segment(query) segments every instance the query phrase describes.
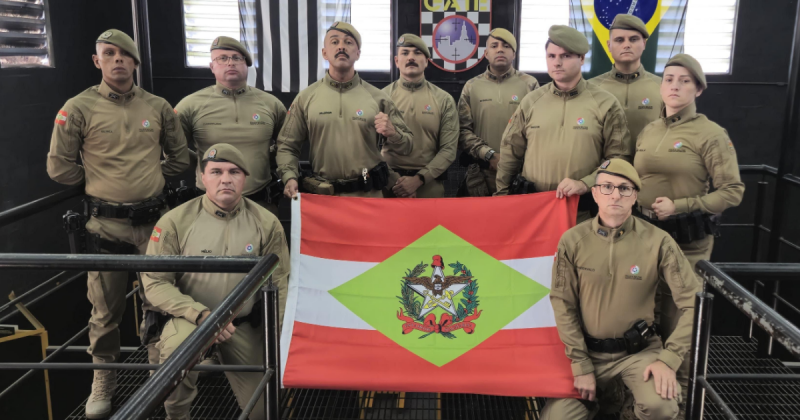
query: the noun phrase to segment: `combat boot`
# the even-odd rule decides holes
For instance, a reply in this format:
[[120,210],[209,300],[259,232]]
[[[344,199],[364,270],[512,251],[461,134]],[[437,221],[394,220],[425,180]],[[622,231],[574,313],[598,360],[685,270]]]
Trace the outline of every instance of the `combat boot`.
[[91,393],[87,401],[85,411],[87,419],[103,419],[110,416],[112,409],[112,405],[111,401],[117,387],[116,376],[116,371],[112,370],[95,370]]

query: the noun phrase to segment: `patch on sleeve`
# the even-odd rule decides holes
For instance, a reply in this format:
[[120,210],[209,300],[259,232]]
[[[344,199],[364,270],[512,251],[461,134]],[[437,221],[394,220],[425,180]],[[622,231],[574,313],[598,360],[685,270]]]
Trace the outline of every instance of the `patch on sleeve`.
[[155,242],[159,242],[160,240],[162,229],[158,227],[155,227],[151,235],[150,240],[154,241]]
[[731,140],[729,140],[728,139],[727,144],[729,151],[733,152],[735,151],[734,146]]
[[55,120],[55,124],[61,125],[64,126],[66,125],[68,113],[64,110],[60,110],[57,115]]
[[173,111],[177,116],[178,112],[176,108],[173,108]]

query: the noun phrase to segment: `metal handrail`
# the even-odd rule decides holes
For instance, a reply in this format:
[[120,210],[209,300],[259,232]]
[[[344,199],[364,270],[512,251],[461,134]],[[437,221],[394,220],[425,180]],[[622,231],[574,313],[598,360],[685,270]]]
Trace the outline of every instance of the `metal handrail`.
[[100,271],[172,272],[240,273],[248,273],[259,261],[257,257],[208,257],[169,255],[125,255],[103,254],[41,254],[7,253],[0,255],[0,269],[20,269],[39,270],[46,269]]
[[67,200],[77,196],[84,195],[84,185],[73,186],[67,189],[41,198],[4,211],[0,213],[0,227],[10,224],[53,207]]
[[713,265],[720,271],[729,276],[739,276],[749,278],[756,277],[762,280],[800,280],[800,263],[714,263]]
[[146,419],[184,378],[187,373],[198,361],[206,349],[210,347],[216,337],[225,326],[232,322],[247,301],[260,289],[277,266],[279,259],[275,254],[269,254],[261,259],[258,263],[195,331],[176,349],[168,360],[150,378],[113,416],[112,420]]

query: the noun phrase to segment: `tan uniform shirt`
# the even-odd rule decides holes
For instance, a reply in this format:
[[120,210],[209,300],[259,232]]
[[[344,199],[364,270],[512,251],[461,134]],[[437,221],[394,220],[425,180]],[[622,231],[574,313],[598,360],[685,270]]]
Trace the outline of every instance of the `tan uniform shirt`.
[[622,74],[614,67],[608,72],[592,78],[588,82],[612,93],[620,103],[626,115],[631,138],[635,142],[642,129],[651,122],[658,119],[663,105],[660,92],[661,77],[648,72],[641,66],[632,74]]
[[[142,201],[160,194],[165,184],[164,175],[171,176],[184,172],[189,167],[189,156],[185,138],[172,107],[164,99],[149,93],[135,86],[126,94],[115,93],[105,82],[84,91],[67,102],[57,116],[47,160],[47,170],[50,177],[57,182],[69,185],[76,185],[86,181],[86,194],[106,201],[118,203],[133,203]],[[83,165],[76,163],[80,154]],[[161,162],[162,154],[167,159]]]
[[[644,208],[651,209],[656,197],[668,197],[674,202],[676,214],[699,210],[705,213],[722,213],[725,209],[739,205],[742,200],[745,186],[741,181],[735,149],[726,131],[703,115],[696,113],[696,106],[692,104],[667,119],[663,112],[661,118],[649,124],[642,132],[637,142],[634,166],[641,178],[642,190],[639,194],[638,202]],[[709,194],[709,178],[713,179],[715,191]]]
[[512,115],[517,109],[526,95],[539,87],[539,83],[534,77],[511,68],[506,74],[498,78],[487,68],[486,72],[467,81],[462,91],[458,104],[461,131],[459,141],[460,147],[476,159],[484,159],[486,153],[491,149],[499,153],[502,135]]
[[656,291],[659,282],[665,282],[672,292],[680,317],[676,327],[658,358],[674,370],[678,368],[690,347],[695,295],[702,288],[689,263],[674,240],[665,232],[631,215],[617,230],[601,226],[598,217],[582,223],[566,232],[559,242],[556,262],[553,267],[551,299],[559,335],[566,347],[566,356],[571,359],[573,374],[577,376],[594,372],[584,339],[584,333],[597,339],[620,338],[637,320],[644,319],[649,324],[653,324]]
[[365,81],[356,73],[352,80],[341,83],[334,80],[326,73],[325,77],[299,93],[290,107],[284,126],[279,135],[277,158],[278,170],[284,182],[298,177],[300,152],[304,143],[310,142],[310,161],[314,174],[329,180],[348,180],[360,177],[364,168],[370,170],[382,161],[379,136],[375,129],[374,117],[381,112],[388,116],[396,131],[395,135],[385,140],[384,148],[400,155],[411,154],[413,136],[395,105],[387,95]]
[[[198,155],[202,156],[213,144],[226,143],[233,145],[243,153],[250,176],[247,177],[243,193],[248,195],[263,189],[271,180],[270,156],[269,151],[271,139],[276,138],[282,126],[287,110],[280,101],[269,93],[247,86],[233,91],[217,83],[184,98],[176,107],[188,144],[194,144]],[[196,173],[196,187],[205,190],[201,180],[200,161],[199,158]]]
[[[266,209],[243,197],[233,211],[223,211],[204,195],[187,202],[164,215],[156,224],[147,249],[147,255],[220,256],[263,256],[274,252],[281,260],[273,275],[273,281],[278,284],[287,282],[289,274],[289,254],[283,229],[277,218]],[[141,276],[146,298],[158,309],[175,317],[182,317],[194,324],[203,310],[214,310],[246,275],[245,273],[166,273],[146,272]],[[253,307],[254,299],[249,299],[238,316],[247,316]]]
[[418,170],[428,184],[447,170],[455,159],[458,145],[459,131],[458,117],[455,102],[448,93],[424,79],[416,83],[408,82],[401,78],[382,89],[393,101],[413,134],[413,152],[406,156],[400,155],[385,147],[382,152],[383,158],[391,168]]
[[534,182],[537,191],[553,191],[564,178],[581,180],[588,186],[594,185],[594,171],[605,159],[620,158],[631,161],[633,152],[633,144],[628,131],[626,117],[619,103],[613,95],[581,79],[574,89],[567,92],[559,90],[552,82],[526,96],[503,135],[497,178],[497,195],[505,195],[515,176],[521,173],[530,182]]

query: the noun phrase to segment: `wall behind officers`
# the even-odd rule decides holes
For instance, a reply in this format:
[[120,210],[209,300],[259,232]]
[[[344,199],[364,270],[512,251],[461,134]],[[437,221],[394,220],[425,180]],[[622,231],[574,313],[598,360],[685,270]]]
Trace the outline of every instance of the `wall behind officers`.
[[[85,182],[85,209],[88,249],[90,253],[134,254],[144,253],[150,233],[161,212],[166,209],[165,176],[174,176],[183,172],[189,167],[189,155],[185,138],[173,109],[165,100],[149,93],[134,85],[133,71],[139,63],[139,54],[135,43],[127,34],[111,28],[98,36],[93,62],[102,73],[102,82],[69,99],[56,116],[47,162],[47,172],[52,179],[62,184],[77,185]],[[125,312],[128,272],[88,272],[88,298],[93,306],[89,324],[89,352],[95,363],[120,362],[120,336],[118,326]],[[91,394],[86,405],[86,418],[103,418],[111,412],[111,400],[116,388],[116,372],[112,370],[95,370]]]
[[455,159],[458,145],[459,131],[458,115],[455,103],[449,94],[426,80],[424,74],[430,55],[429,49],[419,36],[412,34],[403,34],[397,41],[397,54],[394,59],[400,73],[400,78],[383,89],[396,105],[404,120],[413,133],[413,149],[411,155],[403,156],[384,146],[382,156],[392,170],[401,176],[394,184],[387,187],[385,196],[429,198],[444,197],[444,186],[441,180],[447,176],[447,170]]
[[589,80],[589,83],[604,89],[611,93],[617,98],[625,112],[632,141],[636,140],[643,127],[658,118],[663,104],[659,90],[661,82],[661,78],[645,70],[641,62],[641,57],[645,49],[649,33],[643,21],[636,16],[625,14],[619,14],[615,18],[610,28],[610,37],[607,44],[615,63],[610,71]]
[[[507,195],[512,183],[519,174],[538,191],[556,191],[559,198],[585,194],[594,183],[594,170],[604,160],[612,158],[632,159],[633,144],[630,137],[624,112],[616,98],[606,91],[588,83],[582,78],[581,70],[589,45],[585,37],[575,29],[555,24],[549,30],[549,38],[546,44],[546,57],[548,72],[553,81],[525,97],[509,123],[503,135],[497,175],[497,195]],[[578,222],[588,219],[591,201],[587,195],[579,205]]]
[[[185,97],[176,107],[187,141],[195,146],[197,152],[201,157],[211,145],[221,142],[232,144],[243,153],[251,172],[245,184],[244,195],[277,215],[277,200],[271,196],[267,188],[273,179],[271,173],[275,150],[271,140],[276,138],[283,124],[287,109],[273,95],[247,85],[248,67],[252,66],[252,56],[238,40],[220,35],[212,43],[210,68],[216,80],[215,84]],[[196,186],[200,193],[204,192],[198,159],[196,171]]]
[[462,153],[462,164],[469,164],[465,181],[467,191],[470,196],[490,196],[498,190],[495,182],[499,160],[501,138],[510,118],[528,93],[539,87],[538,81],[533,76],[514,70],[513,65],[517,50],[517,41],[508,29],[496,28],[488,36],[484,55],[489,64],[485,73],[470,79],[464,86],[458,104],[458,109],[461,129],[459,143]]
[[[271,276],[279,291],[279,312],[282,320],[288,288],[289,256],[283,227],[273,214],[242,195],[249,175],[248,159],[232,145],[222,143],[210,146],[201,160],[201,180],[205,190],[204,194],[170,211],[159,220],[151,235],[147,251],[148,255],[215,256],[263,256],[274,252],[279,258],[279,265]],[[244,273],[163,273],[149,272],[142,275],[142,286],[153,310],[162,315],[153,334],[157,340],[158,363],[164,363],[180,345],[220,304],[245,277]],[[222,329],[217,339],[221,359],[225,364],[242,365],[263,365],[264,361],[263,313],[252,297],[243,306],[236,319]],[[164,404],[168,419],[188,419],[192,401],[197,393],[196,383],[198,372],[190,372],[168,397]],[[244,408],[263,376],[259,373],[225,372],[240,406]],[[263,396],[250,415],[251,419],[265,419]]]
[[[324,77],[299,93],[290,107],[284,126],[279,135],[277,159],[278,170],[285,184],[284,195],[294,198],[300,187],[300,177],[305,191],[319,194],[368,197],[383,197],[382,191],[388,184],[389,170],[381,155],[381,147],[399,155],[409,155],[412,150],[412,134],[397,108],[388,95],[361,79],[353,66],[360,56],[361,35],[351,24],[336,21],[326,32],[321,56],[331,64]],[[302,146],[309,141],[309,156],[312,174],[300,174],[299,159]]]
[[[552,278],[551,301],[554,310],[557,329],[571,363],[575,387],[583,401],[570,398],[548,400],[541,417],[547,420],[585,420],[596,414],[596,395],[612,386],[621,379],[634,396],[634,415],[639,419],[672,420],[678,415],[681,388],[676,381],[676,371],[690,350],[695,294],[702,289],[688,261],[668,233],[632,215],[632,209],[643,186],[633,166],[623,159],[612,159],[600,165],[591,193],[599,208],[597,217],[579,224],[566,232],[559,242]],[[663,344],[653,325],[656,289],[663,283],[672,291],[671,298],[679,310],[675,331]]]
[[[695,100],[708,87],[701,65],[691,55],[679,54],[670,59],[666,65],[660,90],[665,106],[660,118],[646,126],[637,140],[634,164],[642,178],[643,188],[638,200],[645,218],[668,232],[674,237],[693,268],[702,259],[710,260],[715,238],[718,233],[718,217],[724,210],[741,204],[745,187],[740,178],[736,152],[726,130],[697,112]],[[666,338],[676,327],[680,313],[670,298],[670,290],[663,288],[664,297],[661,301],[661,324]],[[678,378],[685,387],[688,382],[689,365],[687,361],[678,372]],[[708,193],[711,181],[716,191]]]

